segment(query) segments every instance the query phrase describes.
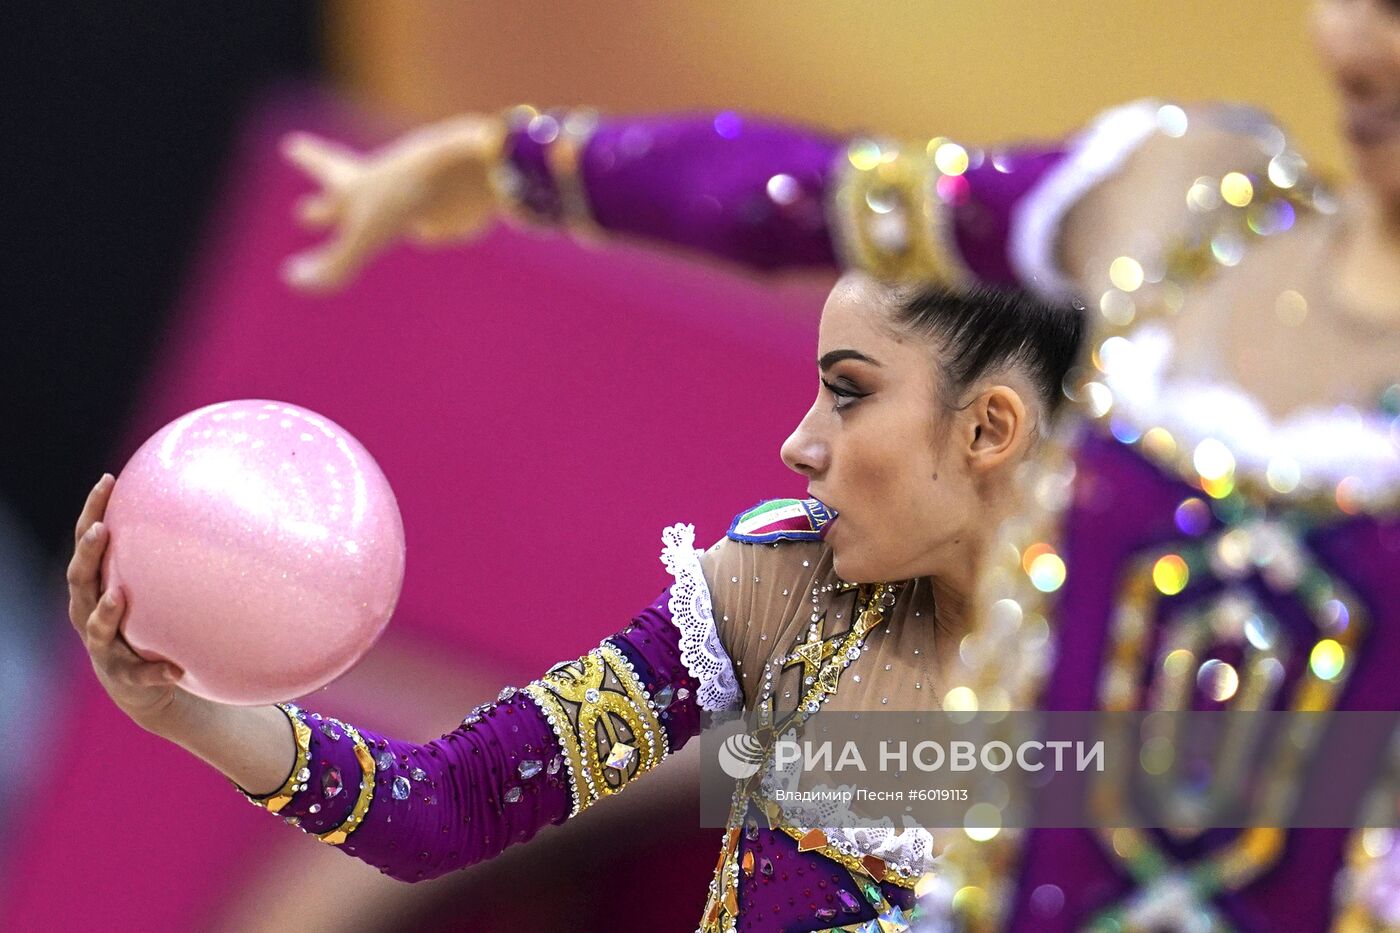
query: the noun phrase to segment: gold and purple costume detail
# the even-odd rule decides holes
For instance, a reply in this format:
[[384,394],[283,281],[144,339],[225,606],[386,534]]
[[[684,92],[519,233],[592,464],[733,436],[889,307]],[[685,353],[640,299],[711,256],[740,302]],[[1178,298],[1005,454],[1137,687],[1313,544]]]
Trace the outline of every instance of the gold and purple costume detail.
[[[692,696],[695,686],[675,652],[679,634],[667,619],[664,596],[623,630],[581,658],[558,665],[524,689],[504,688],[495,701],[473,709],[457,729],[425,744],[400,742],[341,721],[289,707],[310,734],[309,756],[295,778],[297,790],[279,812],[284,819],[403,880],[422,880],[490,857],[508,845],[531,837],[546,824],[560,822],[602,797],[617,792],[699,731],[699,709]],[[356,790],[363,775],[373,794]]]
[[[704,711],[744,709],[774,719],[832,709],[1143,709],[1151,698],[1168,709],[1389,710],[1400,708],[1400,373],[1375,389],[1375,400],[1271,419],[1240,387],[1171,373],[1172,323],[1200,313],[1200,292],[1222,277],[1247,275],[1255,252],[1311,249],[1336,206],[1277,128],[1254,111],[1220,106],[1205,115],[1157,100],[1109,110],[1071,139],[987,150],[938,139],[915,144],[833,136],[732,113],[626,119],[519,111],[509,121],[500,187],[519,212],[536,220],[675,245],[763,270],[846,266],[892,279],[1015,286],[1082,299],[1091,318],[1091,354],[1066,387],[1081,424],[1055,440],[1027,484],[1034,506],[1006,528],[986,585],[984,623],[960,646],[960,683],[943,683],[932,666],[927,581],[877,588],[842,585],[821,536],[830,516],[796,500],[762,504],[737,518],[730,537],[701,554],[687,525],[667,529],[663,558],[676,583],[620,633],[520,690],[508,688],[441,740],[419,746],[361,732],[374,763],[372,802],[340,848],[408,881],[476,862],[618,791],[699,732]],[[1219,829],[1180,837],[1156,830],[1005,830],[986,840],[958,834],[936,856],[926,832],[856,840],[831,827],[792,827],[757,788],[738,785],[700,928],[704,931],[903,930],[925,921],[937,929],[1055,933],[1162,929],[1355,931],[1400,928],[1400,834],[1390,829]],[[279,813],[317,835],[341,828],[354,809],[353,779],[363,772],[343,727],[311,715],[309,772]],[[1065,268],[1064,233],[1074,212],[1107,183],[1140,185],[1149,196],[1107,220],[1086,268]],[[1300,258],[1285,282],[1254,282],[1286,327],[1329,304],[1324,278]],[[1172,146],[1185,180],[1161,197],[1162,177],[1139,177],[1139,153]],[[1298,782],[1312,763],[1304,747],[1277,762],[1277,782]],[[1377,806],[1394,808],[1394,784],[1375,788]]]
[[[299,758],[275,809],[285,820],[400,879],[415,882],[481,861],[625,788],[701,731],[704,711],[735,710],[748,703],[773,715],[780,706],[805,719],[837,695],[844,671],[870,652],[885,657],[870,640],[896,602],[895,587],[853,588],[830,582],[830,559],[821,538],[835,515],[817,500],[770,500],[736,517],[728,537],[708,553],[695,549],[693,528],[681,524],[665,530],[663,560],[676,582],[629,625],[580,657],[557,664],[524,688],[506,687],[495,700],[471,711],[458,729],[424,745],[405,743],[284,704],[298,738]],[[898,855],[862,853],[837,832],[789,825],[753,781],[737,786],[729,826],[700,930],[906,930],[917,917],[914,890],[926,867]],[[828,596],[839,653],[829,653],[795,702],[770,673],[759,690],[743,671],[769,661],[798,677],[810,668],[788,658],[804,644],[789,634],[807,625],[806,615],[825,615]],[[779,595],[780,612],[759,609],[754,601]],[[793,624],[762,626],[755,642],[751,625],[763,617]],[[746,605],[753,618],[723,610]]]
[[590,111],[544,112],[518,107],[509,112],[497,186],[512,214],[548,223],[658,240],[767,269],[841,265],[896,279],[930,279],[951,283],[974,279],[1008,285],[1023,284],[1037,269],[1018,260],[1014,245],[1027,193],[1067,156],[1062,146],[1024,147],[991,152],[967,149],[946,138],[903,144],[861,137],[849,140],[727,112],[684,117],[603,119]]
[[[1348,316],[1327,277],[1326,245],[1336,234],[1338,204],[1267,114],[1228,104],[1189,108],[1147,99],[1112,109],[1064,141],[984,149],[944,139],[896,142],[870,135],[843,138],[735,113],[601,120],[578,165],[593,219],[601,229],[701,252],[761,270],[817,266],[859,268],[886,279],[1018,286],[1052,297],[1077,296],[1090,318],[1091,354],[1066,389],[1090,428],[1066,438],[1064,462],[1035,485],[1037,508],[1008,539],[1020,560],[994,572],[989,627],[1003,638],[999,651],[968,645],[969,682],[928,705],[1065,710],[1133,708],[1158,695],[1185,709],[1400,709],[1400,690],[1390,673],[1400,661],[1400,370],[1368,387],[1369,399],[1315,400],[1292,416],[1275,416],[1230,381],[1173,375],[1173,339],[1214,342],[1242,303],[1263,302],[1267,327],[1297,328],[1318,315]],[[972,930],[1059,931],[1177,928],[1244,931],[1400,929],[1400,834],[1390,829],[1210,831],[1182,840],[1155,831],[1007,831],[981,844],[960,840],[945,865],[953,899],[947,913]],[[1106,186],[1113,190],[1112,209],[1077,227],[1079,254],[1065,251],[1076,213]],[[526,166],[542,144],[518,135],[511,158]],[[1280,761],[1282,777],[1294,781],[1308,760]],[[1394,807],[1394,785],[1376,788],[1380,807]],[[1030,646],[1014,664],[1008,644]]]
[[[661,727],[658,711],[627,657],[606,641],[603,645],[574,661],[561,663],[524,689],[545,713],[565,756],[571,781],[572,816],[602,797],[620,792],[631,779],[656,766],[669,753],[665,730]],[[663,688],[662,702],[670,702],[674,688]]]

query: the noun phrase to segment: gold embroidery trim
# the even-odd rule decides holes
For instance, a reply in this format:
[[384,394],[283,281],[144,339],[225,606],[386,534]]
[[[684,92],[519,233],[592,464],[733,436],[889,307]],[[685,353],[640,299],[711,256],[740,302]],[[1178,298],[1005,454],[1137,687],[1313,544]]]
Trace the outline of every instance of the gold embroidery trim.
[[519,105],[506,109],[501,118],[500,145],[492,155],[488,178],[499,208],[510,219],[526,226],[539,227],[545,220],[522,201],[525,182],[509,159],[507,142],[512,131],[528,131],[536,120],[555,121],[554,139],[541,144],[552,181],[559,197],[563,224],[579,235],[598,234],[581,172],[582,156],[598,124],[597,112],[587,109],[579,109],[562,112],[542,112],[529,105]]
[[938,183],[944,176],[929,153],[940,140],[907,146],[869,139],[852,140],[839,167],[831,205],[833,235],[847,267],[861,269],[883,281],[910,281],[951,286],[968,282],[972,277],[958,254],[952,235],[950,208],[938,191]]
[[590,109],[570,110],[559,117],[559,136],[546,148],[546,157],[561,203],[564,223],[576,233],[598,233],[581,172],[582,156],[598,124],[598,114]]
[[610,644],[606,643],[575,660],[560,663],[524,689],[544,712],[564,752],[574,799],[573,816],[603,797],[618,793],[638,776],[656,766],[669,752],[666,736],[645,689],[624,656]]
[[361,778],[357,800],[346,820],[334,829],[317,835],[318,840],[331,845],[340,845],[361,825],[373,800],[376,769],[373,757],[365,741],[356,728],[345,723],[341,723],[344,730],[354,743],[354,753],[361,770]]
[[[1243,829],[1237,839],[1207,858],[1177,864],[1147,831],[1134,827],[1095,829],[1103,846],[1139,884],[1175,870],[1189,869],[1198,895],[1210,897],[1246,887],[1283,857],[1285,832],[1275,827],[1256,826]],[[1321,636],[1338,641],[1348,662],[1341,674],[1327,681],[1308,666],[1297,684],[1288,709],[1296,714],[1333,710],[1351,674],[1361,636],[1370,630],[1370,619],[1364,603],[1339,580],[1325,573],[1318,564],[1304,558],[1300,579],[1312,572],[1326,582],[1320,594],[1309,597],[1297,583],[1288,588],[1292,596],[1300,601]],[[1111,690],[1115,672],[1138,670],[1146,650],[1146,621],[1154,618],[1162,598],[1153,581],[1152,567],[1167,548],[1139,557],[1131,566],[1117,596],[1110,632],[1109,658],[1101,674],[1100,704],[1107,711],[1132,711],[1140,702],[1131,692],[1117,694]],[[1282,744],[1261,798],[1281,820],[1291,808],[1290,795],[1314,743],[1305,747],[1291,742]],[[1324,603],[1335,595],[1350,607],[1351,623],[1340,631],[1329,630],[1322,614]],[[1109,806],[1124,809],[1127,790],[1113,779],[1104,779],[1092,792]],[[1218,548],[1219,535],[1205,543],[1206,550]],[[1317,643],[1303,646],[1299,653],[1307,658]],[[1176,698],[1179,708],[1191,708],[1185,695]],[[1144,682],[1134,685],[1145,692],[1152,684]],[[1253,704],[1235,705],[1237,709],[1249,709]]]
[[[850,663],[846,654],[884,621],[895,600],[895,588],[888,583],[860,587],[856,603],[864,606],[834,652],[827,657],[811,688],[801,699],[797,708],[774,725],[770,724],[771,710],[759,708],[759,737],[765,748],[763,764],[753,776],[737,784],[723,846],[711,881],[699,933],[721,933],[733,929],[739,914],[737,895],[739,880],[738,843],[744,814],[751,799],[766,814],[770,828],[780,828],[792,835],[788,827],[777,822],[776,812],[781,813],[776,804],[763,800],[757,792],[777,735],[803,723],[835,693],[840,675]],[[883,860],[864,861],[833,849],[823,854],[857,874],[905,887],[913,887],[918,879],[905,880],[893,872],[881,878],[875,876],[885,868]],[[796,833],[800,837],[809,831]]]
[[293,730],[296,749],[293,765],[288,777],[281,787],[270,794],[258,796],[249,793],[235,782],[234,786],[250,802],[273,813],[278,813],[292,800],[294,795],[301,788],[300,775],[309,766],[311,733],[310,728],[297,717],[297,707],[284,703],[280,703],[276,706],[287,718]]
[[826,842],[819,845],[811,845],[812,838],[820,829],[802,829],[783,824],[776,827],[798,842],[800,851],[814,851],[846,868],[856,877],[865,876],[877,882],[886,883],[902,888],[913,889],[920,877],[906,875],[887,866],[884,859],[871,855],[859,857],[843,852]]

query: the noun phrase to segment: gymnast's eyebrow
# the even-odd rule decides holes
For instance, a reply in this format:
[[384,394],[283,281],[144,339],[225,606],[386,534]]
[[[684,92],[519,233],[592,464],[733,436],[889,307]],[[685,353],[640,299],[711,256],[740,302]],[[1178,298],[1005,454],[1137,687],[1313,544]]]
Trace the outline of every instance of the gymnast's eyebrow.
[[818,361],[819,368],[824,372],[840,361],[850,359],[868,363],[877,367],[881,365],[879,362],[855,349],[837,349],[824,354]]

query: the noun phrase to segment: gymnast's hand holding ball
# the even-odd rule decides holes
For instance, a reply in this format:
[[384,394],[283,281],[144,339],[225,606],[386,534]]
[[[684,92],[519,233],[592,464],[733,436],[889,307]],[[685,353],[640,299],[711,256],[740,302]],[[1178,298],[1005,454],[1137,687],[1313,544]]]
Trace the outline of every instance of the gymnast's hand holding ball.
[[271,703],[305,695],[341,675],[367,651],[385,627],[400,593],[404,564],[404,531],[393,493],[377,464],[352,436],[325,417],[282,402],[247,400],[210,405],[177,419],[143,444],[116,480],[105,475],[90,492],[75,529],[75,551],[68,569],[71,622],[82,637],[99,681],[118,707],[144,729],[183,745],[253,792],[278,785],[294,752],[287,722]]
[[101,589],[99,573],[109,533],[102,521],[115,479],[106,473],[89,494],[75,529],[75,551],[67,570],[70,620],[82,639],[100,683],[118,707],[145,729],[159,733],[158,722],[169,713],[178,693],[176,685],[184,672],[174,663],[147,661],[136,654],[118,634],[126,600],[120,588]]

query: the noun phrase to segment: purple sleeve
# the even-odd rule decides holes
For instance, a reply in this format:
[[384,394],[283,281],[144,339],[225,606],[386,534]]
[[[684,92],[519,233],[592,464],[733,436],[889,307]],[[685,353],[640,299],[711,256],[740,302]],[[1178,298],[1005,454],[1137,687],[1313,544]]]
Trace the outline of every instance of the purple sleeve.
[[[699,251],[761,269],[836,266],[836,258],[824,217],[824,195],[845,141],[829,135],[725,112],[717,114],[603,120],[593,128],[576,166],[592,224],[609,232],[631,235]],[[517,125],[508,138],[507,157],[523,183],[518,198],[526,209],[547,221],[565,220],[564,184],[547,154],[558,142],[552,123]]]
[[[579,659],[561,663],[523,689],[505,688],[496,701],[479,706],[452,732],[425,744],[398,741],[368,730],[358,729],[371,754],[373,795],[367,810],[340,847],[398,880],[425,880],[492,857],[509,845],[530,839],[547,824],[560,823],[600,798],[617,792],[699,732],[702,714],[694,696],[698,685],[680,660],[679,631],[671,622],[666,592],[619,632]],[[303,787],[278,814],[309,833],[320,834],[342,826],[355,808],[362,769],[351,735],[340,721],[300,712],[312,729],[310,759]],[[597,740],[600,730],[610,738],[605,749]]]
[[974,160],[962,175],[940,177],[937,194],[949,207],[953,246],[971,278],[985,284],[1010,286],[1027,285],[1014,265],[1011,250],[1012,223],[1019,211],[1024,209],[1027,197],[1050,171],[1065,162],[1066,151],[1062,146],[1052,145],[1028,145],[974,154]]
[[[841,227],[871,226],[876,240],[889,229],[888,206],[861,186],[854,197],[842,198],[840,190],[869,151],[855,152],[858,141],[768,120],[725,113],[609,119],[592,124],[576,156],[562,161],[554,157],[564,122],[547,114],[514,124],[507,137],[506,158],[514,179],[514,199],[527,214],[549,223],[572,221],[704,253],[764,270],[806,267],[864,267],[869,264],[848,243]],[[903,182],[907,196],[927,201],[911,206],[910,215],[927,218],[964,277],[991,284],[1017,284],[1008,244],[1017,207],[1066,153],[1063,144],[1033,145],[994,151],[970,150],[970,161],[945,175],[920,143],[903,151],[917,150],[927,168]],[[920,237],[908,238],[911,263]],[[582,204],[571,209],[570,193]],[[580,208],[588,217],[570,216]]]

